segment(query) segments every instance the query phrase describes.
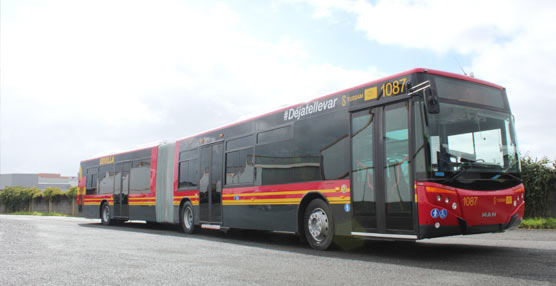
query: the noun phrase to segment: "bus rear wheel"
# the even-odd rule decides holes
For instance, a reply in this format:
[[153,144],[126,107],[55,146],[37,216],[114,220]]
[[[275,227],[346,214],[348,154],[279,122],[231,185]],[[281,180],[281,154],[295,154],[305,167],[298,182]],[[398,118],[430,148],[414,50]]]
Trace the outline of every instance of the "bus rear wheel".
[[110,213],[109,205],[106,203],[104,203],[101,208],[101,224],[106,225],[107,225],[111,224],[111,220]]
[[195,229],[194,220],[194,215],[193,208],[191,202],[187,201],[188,202],[185,202],[180,211],[180,222],[183,230],[185,234],[190,234],[194,233]]
[[325,250],[329,248],[333,240],[334,230],[334,226],[329,206],[321,199],[315,199],[309,203],[305,211],[304,218],[304,229],[306,240],[313,249],[321,250]]

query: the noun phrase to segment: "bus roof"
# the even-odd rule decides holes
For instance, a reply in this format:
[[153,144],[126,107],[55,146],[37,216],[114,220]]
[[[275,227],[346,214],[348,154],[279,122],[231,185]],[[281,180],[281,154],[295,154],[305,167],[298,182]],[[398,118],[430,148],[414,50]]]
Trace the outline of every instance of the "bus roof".
[[504,90],[504,87],[472,77],[437,70],[422,68],[415,68],[368,82],[346,89],[316,98],[310,100],[306,102],[302,102],[287,106],[262,114],[228,124],[192,135],[176,140],[177,143],[194,137],[210,133],[222,129],[234,126],[249,121],[254,120],[276,113],[282,112],[296,106],[319,100],[325,99],[331,97],[367,86],[391,79],[410,74],[422,72],[437,75],[463,80],[470,81]]

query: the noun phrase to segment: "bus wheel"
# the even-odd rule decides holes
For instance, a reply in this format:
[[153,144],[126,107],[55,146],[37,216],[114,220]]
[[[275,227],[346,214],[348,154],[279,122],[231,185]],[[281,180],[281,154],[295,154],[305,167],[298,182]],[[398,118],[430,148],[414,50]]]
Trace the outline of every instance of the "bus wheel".
[[192,205],[188,200],[183,206],[180,211],[180,220],[183,231],[187,234],[191,234],[195,231],[194,218],[194,214]]
[[109,205],[106,203],[104,203],[101,208],[101,224],[105,225],[109,225],[111,222],[110,212]]
[[334,226],[331,215],[331,212],[328,205],[322,199],[316,199],[311,201],[306,209],[304,217],[304,230],[307,241],[312,248],[319,250],[326,250],[331,244],[333,240]]

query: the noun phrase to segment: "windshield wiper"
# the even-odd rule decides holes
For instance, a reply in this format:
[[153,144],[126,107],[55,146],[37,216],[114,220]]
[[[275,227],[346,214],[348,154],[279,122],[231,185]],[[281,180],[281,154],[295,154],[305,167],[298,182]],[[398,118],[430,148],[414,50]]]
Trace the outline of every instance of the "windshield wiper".
[[521,178],[518,177],[509,173],[504,172],[500,171],[499,172],[495,172],[498,174],[494,176],[490,179],[497,180],[501,175],[505,175],[517,181],[522,182]]
[[452,176],[445,180],[445,183],[450,183],[457,179],[459,177],[468,170],[471,165],[472,164],[470,164],[466,162],[462,162],[458,171],[455,172]]

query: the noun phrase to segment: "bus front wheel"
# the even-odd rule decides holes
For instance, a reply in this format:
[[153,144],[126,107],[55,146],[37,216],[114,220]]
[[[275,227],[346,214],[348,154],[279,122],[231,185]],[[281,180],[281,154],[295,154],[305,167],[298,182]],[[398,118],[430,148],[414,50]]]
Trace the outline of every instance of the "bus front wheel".
[[187,234],[191,234],[194,233],[195,229],[194,220],[194,215],[193,208],[191,202],[187,201],[182,207],[181,209],[180,216],[180,220],[183,231]]
[[321,199],[315,199],[309,203],[305,211],[304,218],[304,229],[306,240],[312,248],[319,250],[326,250],[331,244],[333,240],[334,230],[334,226],[329,206]]

